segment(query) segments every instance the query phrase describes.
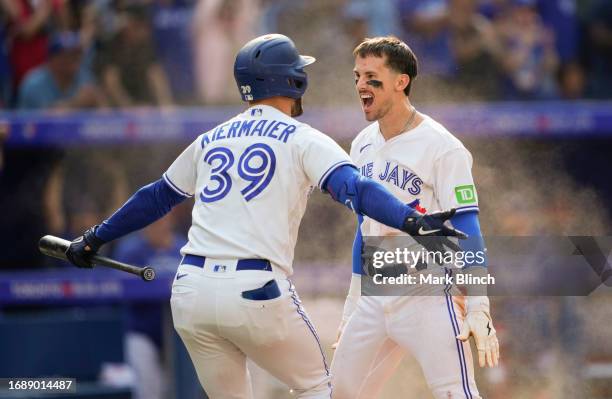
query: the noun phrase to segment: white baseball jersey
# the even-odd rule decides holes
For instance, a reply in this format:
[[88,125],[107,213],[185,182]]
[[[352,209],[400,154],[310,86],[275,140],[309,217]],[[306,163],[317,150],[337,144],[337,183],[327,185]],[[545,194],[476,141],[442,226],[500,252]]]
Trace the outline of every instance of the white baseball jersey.
[[220,259],[239,259],[256,258],[267,259],[290,275],[299,225],[305,210],[308,195],[312,187],[321,185],[333,170],[342,164],[352,164],[347,153],[332,139],[315,129],[288,116],[271,106],[257,105],[200,136],[177,158],[164,175],[166,182],[179,193],[186,196],[196,196],[192,216],[192,225],[189,231],[188,242],[181,250],[181,254],[191,254]]
[[[401,134],[386,141],[380,132],[378,122],[374,122],[359,133],[352,143],[350,154],[353,161],[360,169],[362,175],[373,179],[382,184],[402,201],[425,212],[430,212],[457,208],[457,213],[478,210],[478,201],[471,172],[472,158],[469,152],[458,139],[439,123],[424,114],[424,120],[416,127],[407,133]],[[405,233],[382,224],[365,216],[361,228],[363,236],[405,235]]]
[[[377,397],[387,379],[393,374],[406,351],[410,352],[420,364],[432,394],[436,399],[457,398],[481,399],[475,381],[470,345],[456,339],[462,325],[465,311],[462,297],[455,297],[446,291],[445,295],[361,296],[357,301],[355,308],[346,325],[333,359],[332,368],[335,399],[363,399]],[[376,122],[366,128],[354,139],[351,149],[351,157],[364,175],[381,183],[400,199],[420,210],[429,212],[457,208],[459,213],[478,210],[478,202],[471,173],[472,157],[463,144],[444,127],[425,115],[424,120],[412,130],[385,141]],[[362,236],[403,235],[405,234],[365,217],[361,227]]]

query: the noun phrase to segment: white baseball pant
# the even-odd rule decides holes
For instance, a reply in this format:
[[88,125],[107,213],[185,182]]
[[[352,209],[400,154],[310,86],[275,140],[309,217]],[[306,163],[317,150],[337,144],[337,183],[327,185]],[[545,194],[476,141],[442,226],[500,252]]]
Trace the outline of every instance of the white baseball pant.
[[[249,399],[253,397],[246,361],[247,357],[291,388],[297,398],[310,399],[331,398],[330,375],[318,337],[302,305],[293,285],[281,271],[236,270],[237,260],[207,259],[203,267],[180,264],[172,287],[171,306],[174,326],[184,343],[193,362],[201,384],[211,399]],[[259,288],[272,279],[277,281],[281,293],[280,297],[267,300],[244,299],[241,295],[243,291]]]
[[435,296],[380,297],[368,296],[361,296],[355,310],[348,322],[341,337],[332,362],[332,381],[334,388],[334,399],[374,399],[380,392],[384,384],[393,373],[403,357],[404,351],[412,353],[421,366],[431,392],[436,399],[455,399],[459,398],[480,399],[474,376],[473,361],[469,343],[463,343],[457,339],[465,314],[461,298],[441,295]]

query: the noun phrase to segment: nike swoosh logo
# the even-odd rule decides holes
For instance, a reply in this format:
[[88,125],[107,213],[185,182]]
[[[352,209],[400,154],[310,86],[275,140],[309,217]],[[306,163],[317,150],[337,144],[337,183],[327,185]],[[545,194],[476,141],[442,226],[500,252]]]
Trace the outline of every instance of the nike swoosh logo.
[[177,280],[178,280],[188,275],[189,274],[185,273],[183,274],[177,274],[176,279]]
[[363,150],[369,146],[373,145],[370,143],[371,144],[367,144],[360,148],[360,152],[359,150],[360,153],[364,151]]
[[486,328],[487,326],[488,332],[487,336],[488,335],[492,334],[491,333],[491,329],[492,330],[490,326],[490,322],[488,322]]
[[419,235],[426,235],[438,232],[442,229],[427,230],[424,230],[423,227],[420,227],[418,231]]

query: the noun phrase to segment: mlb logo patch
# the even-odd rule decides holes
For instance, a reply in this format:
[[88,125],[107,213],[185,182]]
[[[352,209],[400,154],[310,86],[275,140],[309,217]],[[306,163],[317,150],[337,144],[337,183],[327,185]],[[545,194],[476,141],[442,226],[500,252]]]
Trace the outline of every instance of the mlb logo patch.
[[226,272],[227,266],[225,265],[220,265],[218,264],[213,266],[213,271],[217,273],[222,273]]
[[262,109],[256,108],[255,108],[251,110],[251,116],[262,116]]

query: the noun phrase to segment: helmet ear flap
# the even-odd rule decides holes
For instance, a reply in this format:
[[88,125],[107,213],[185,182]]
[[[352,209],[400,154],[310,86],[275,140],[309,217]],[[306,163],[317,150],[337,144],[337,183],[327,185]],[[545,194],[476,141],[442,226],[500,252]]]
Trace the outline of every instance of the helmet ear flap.
[[289,87],[297,89],[302,89],[303,86],[304,88],[304,84],[305,82],[303,80],[295,78],[287,78],[287,82],[289,86]]

